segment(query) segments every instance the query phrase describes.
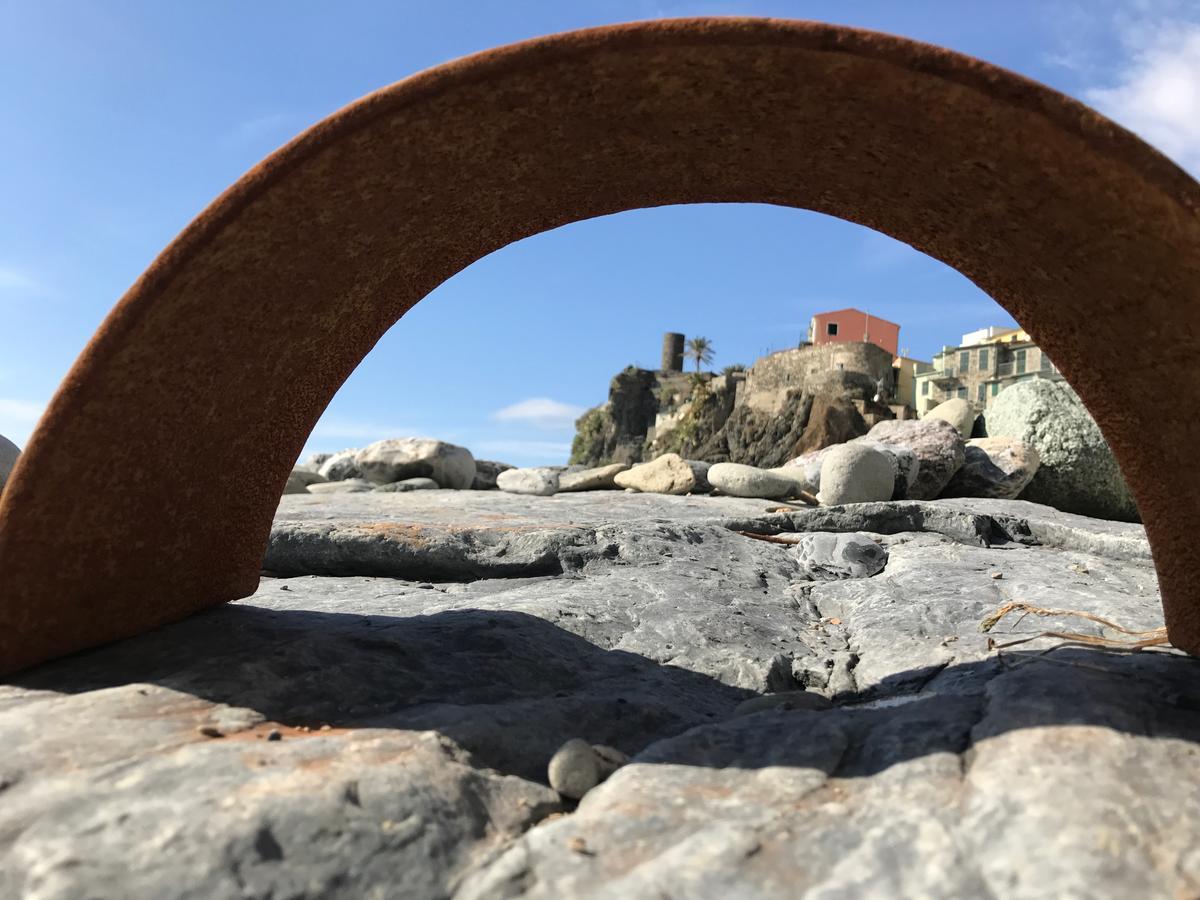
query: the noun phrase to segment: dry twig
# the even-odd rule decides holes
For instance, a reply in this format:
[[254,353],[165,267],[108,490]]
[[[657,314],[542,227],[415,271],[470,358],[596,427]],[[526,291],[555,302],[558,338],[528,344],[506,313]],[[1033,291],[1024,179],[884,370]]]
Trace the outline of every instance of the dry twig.
[[1122,650],[1139,650],[1155,646],[1169,645],[1166,627],[1142,631],[1131,630],[1102,617],[1084,611],[1049,609],[1018,601],[1014,601],[1003,605],[994,613],[983,620],[979,627],[981,632],[988,633],[1007,615],[1014,612],[1022,613],[1017,626],[1027,614],[1042,617],[1075,617],[1085,619],[1138,639],[1129,641],[1071,632],[1047,631],[1031,636],[1000,644],[989,638],[988,649],[1004,649],[1045,637],[1049,637],[1087,645]]

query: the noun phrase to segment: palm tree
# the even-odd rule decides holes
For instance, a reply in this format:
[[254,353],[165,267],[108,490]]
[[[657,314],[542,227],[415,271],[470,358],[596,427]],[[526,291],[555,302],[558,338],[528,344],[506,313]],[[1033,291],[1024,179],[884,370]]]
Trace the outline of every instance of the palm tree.
[[704,337],[694,337],[687,342],[687,347],[686,354],[689,359],[694,359],[696,363],[696,371],[699,372],[702,363],[706,364],[711,362],[713,358],[713,349],[711,341]]

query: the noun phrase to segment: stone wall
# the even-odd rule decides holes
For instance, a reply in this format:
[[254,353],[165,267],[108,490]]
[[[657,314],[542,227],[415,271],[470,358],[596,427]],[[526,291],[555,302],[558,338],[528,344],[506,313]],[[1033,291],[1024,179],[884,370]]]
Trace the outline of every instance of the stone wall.
[[882,377],[890,383],[893,376],[893,357],[889,352],[873,344],[859,343],[834,343],[781,351],[760,359],[748,372],[746,382],[739,394],[738,401],[759,412],[774,414],[783,409],[789,391],[803,390],[813,394],[819,391],[832,373],[840,371],[861,373],[869,379],[872,392],[862,399],[869,399],[874,393],[873,386]]

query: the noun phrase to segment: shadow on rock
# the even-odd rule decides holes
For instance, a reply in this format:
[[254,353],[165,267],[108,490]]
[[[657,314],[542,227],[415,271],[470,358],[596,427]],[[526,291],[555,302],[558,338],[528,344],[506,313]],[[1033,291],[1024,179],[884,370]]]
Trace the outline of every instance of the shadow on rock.
[[968,755],[974,743],[994,734],[1039,726],[1090,725],[1141,736],[1172,737],[1200,743],[1200,661],[1165,653],[1122,654],[1066,648],[1049,653],[1022,652],[919,672],[903,671],[825,712],[768,711],[734,719],[734,708],[752,693],[630,652],[605,649],[535,616],[509,611],[462,610],[407,617],[272,610],[238,605],[221,607],[138,637],[39,667],[13,681],[22,687],[76,693],[133,683],[152,683],[222,704],[250,709],[286,726],[436,730],[450,737],[491,768],[544,782],[546,761],[562,742],[574,736],[616,747],[644,762],[719,767],[804,766],[845,777],[867,776],[916,757],[945,752]]

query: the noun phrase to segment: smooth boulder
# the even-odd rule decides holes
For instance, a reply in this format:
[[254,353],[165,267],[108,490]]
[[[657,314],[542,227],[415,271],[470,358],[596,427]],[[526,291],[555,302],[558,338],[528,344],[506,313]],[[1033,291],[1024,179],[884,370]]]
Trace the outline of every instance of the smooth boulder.
[[338,481],[332,481],[312,484],[308,485],[308,493],[315,494],[324,494],[370,492],[374,491],[376,486],[363,478],[351,478]]
[[893,462],[889,455],[867,444],[853,442],[832,447],[825,452],[821,466],[819,501],[827,506],[851,503],[884,501],[890,499],[894,490],[896,477]]
[[977,416],[969,402],[962,398],[955,397],[941,403],[929,410],[922,420],[939,419],[953,425],[964,439],[971,436]]
[[813,581],[830,581],[846,579],[871,577],[884,569],[888,558],[887,550],[869,537],[860,533],[811,532],[801,535],[793,551],[798,559],[806,576]]
[[691,493],[706,493],[712,488],[706,477],[711,465],[705,462],[686,460],[673,452],[661,456],[650,462],[636,465],[625,471],[617,474],[614,479],[617,486],[649,493],[680,495]]
[[615,479],[618,474],[629,469],[629,465],[617,463],[605,466],[575,470],[570,467],[559,475],[559,492],[570,492],[618,489]]
[[908,488],[907,499],[930,500],[937,498],[965,460],[965,441],[955,426],[941,419],[925,419],[918,420],[892,420],[877,423],[865,437],[872,441],[908,449],[916,456],[918,467],[914,481]]
[[712,465],[707,472],[707,478],[712,487],[729,496],[771,499],[782,499],[795,496],[810,488],[798,469],[763,469],[743,464],[725,462]]
[[386,484],[414,477],[430,477],[443,488],[469,489],[475,481],[477,470],[474,458],[466,448],[432,438],[394,438],[376,442],[358,452],[354,460],[364,478],[376,484]]
[[326,483],[327,479],[306,467],[298,466],[290,473],[283,494],[298,494],[309,493],[308,486],[314,484]]
[[549,496],[557,493],[559,486],[559,473],[553,468],[543,467],[515,468],[500,472],[497,478],[497,487],[502,491],[510,493],[540,496]]
[[2,491],[6,482],[14,467],[20,454],[20,449],[11,441],[0,434],[0,491]]
[[476,472],[471,486],[472,490],[497,490],[496,478],[502,472],[514,468],[512,465],[496,461],[475,459]]
[[909,493],[915,483],[920,464],[919,460],[913,450],[898,444],[885,444],[865,436],[856,439],[851,443],[860,443],[874,448],[885,454],[892,462],[894,474],[894,482],[892,500],[903,500],[909,498]]
[[1136,522],[1138,511],[1113,454],[1098,427],[1075,392],[1065,383],[1038,378],[1012,385],[997,395],[987,413],[986,424],[989,437],[1002,436],[1021,441],[1035,448],[1040,459],[1039,468],[1020,495],[1020,499],[1052,506],[1060,510],[1100,518]]
[[359,451],[355,449],[347,449],[327,456],[320,464],[317,470],[322,477],[331,482],[341,481],[349,479],[361,478],[362,474],[355,460]]
[[969,497],[1014,500],[1034,477],[1040,465],[1039,453],[1030,445],[1012,438],[997,436],[969,440],[965,446],[965,462],[942,492],[941,497]]

